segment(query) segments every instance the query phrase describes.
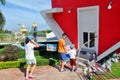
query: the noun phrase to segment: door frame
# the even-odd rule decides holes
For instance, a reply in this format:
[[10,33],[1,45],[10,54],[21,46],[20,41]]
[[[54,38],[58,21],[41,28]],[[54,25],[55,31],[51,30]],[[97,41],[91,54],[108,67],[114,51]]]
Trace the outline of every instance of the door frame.
[[[96,16],[97,22],[95,34],[96,38],[95,39],[95,50],[98,55],[98,49],[99,35],[99,6],[90,6],[88,7],[82,7],[77,9],[77,19],[78,23],[77,21],[78,25],[78,49],[80,49],[84,47],[83,42],[82,35],[83,37],[82,33],[83,33],[82,29],[79,28],[81,28],[80,23],[80,16],[82,15],[79,15],[81,11],[82,12],[87,10],[91,10],[92,9],[93,11],[93,8],[96,12],[97,18]],[[90,30],[90,32],[91,32],[91,31]]]

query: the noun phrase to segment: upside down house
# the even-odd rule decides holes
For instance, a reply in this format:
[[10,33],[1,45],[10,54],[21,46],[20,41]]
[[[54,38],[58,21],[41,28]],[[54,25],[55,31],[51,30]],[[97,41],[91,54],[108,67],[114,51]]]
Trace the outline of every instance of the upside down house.
[[120,51],[120,0],[51,0],[52,5],[52,9],[45,10],[41,11],[42,16],[43,16],[47,23],[51,28],[58,38],[60,38],[62,33],[64,32],[68,34],[69,39],[67,41],[68,44],[72,44],[71,43],[75,44],[76,48],[86,47],[92,50],[95,50],[98,55],[98,58],[97,56],[98,61],[102,59],[111,53],[117,50],[118,51]]

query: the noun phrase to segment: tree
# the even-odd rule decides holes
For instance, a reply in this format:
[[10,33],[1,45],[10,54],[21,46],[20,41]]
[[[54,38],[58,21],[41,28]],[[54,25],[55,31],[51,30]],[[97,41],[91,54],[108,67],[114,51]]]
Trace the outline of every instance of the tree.
[[5,24],[5,18],[2,13],[1,11],[0,14],[0,31],[2,31]]
[[[0,10],[0,30],[1,32],[5,24],[5,18]],[[6,2],[6,0],[0,0],[0,1],[4,6]]]

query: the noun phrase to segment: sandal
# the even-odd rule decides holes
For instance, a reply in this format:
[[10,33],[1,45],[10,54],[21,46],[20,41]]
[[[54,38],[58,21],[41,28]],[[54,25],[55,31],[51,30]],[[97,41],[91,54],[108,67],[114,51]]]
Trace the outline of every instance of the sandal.
[[31,77],[31,79],[35,77],[33,76],[29,76],[30,79]]

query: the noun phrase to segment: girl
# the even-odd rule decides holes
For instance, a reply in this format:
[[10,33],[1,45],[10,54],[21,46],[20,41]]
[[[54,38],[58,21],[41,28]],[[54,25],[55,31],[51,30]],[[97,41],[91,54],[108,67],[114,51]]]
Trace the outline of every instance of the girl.
[[[34,48],[39,47],[39,45],[34,41],[34,37],[31,35],[30,35],[26,37],[25,44],[26,42],[25,49],[25,53],[27,54],[25,54],[27,66],[26,71],[26,76],[25,80],[29,80],[29,78],[33,78],[33,76],[32,75],[34,70],[36,66],[36,59],[34,55]],[[32,63],[33,65],[31,72],[29,73],[30,70]]]

